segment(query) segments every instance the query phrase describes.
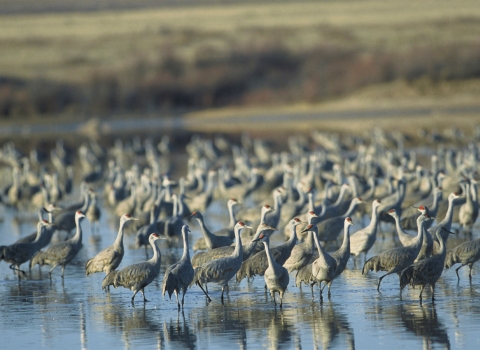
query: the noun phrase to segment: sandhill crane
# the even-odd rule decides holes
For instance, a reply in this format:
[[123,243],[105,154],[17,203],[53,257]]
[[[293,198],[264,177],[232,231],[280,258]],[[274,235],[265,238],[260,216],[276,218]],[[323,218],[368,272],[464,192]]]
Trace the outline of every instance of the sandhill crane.
[[138,250],[142,246],[144,246],[147,258],[148,256],[147,248],[149,244],[149,238],[152,233],[162,233],[157,230],[156,209],[156,205],[153,205],[150,209],[150,220],[148,224],[141,227],[137,230],[135,237],[135,246]]
[[90,203],[85,213],[86,217],[89,221],[91,226],[91,231],[92,237],[95,237],[98,233],[98,227],[101,216],[101,212],[100,208],[97,203],[97,198],[95,193],[91,191],[90,196]]
[[[234,227],[236,223],[235,213],[233,209],[239,202],[235,199],[232,198],[228,200],[227,205],[230,220],[228,226],[217,231],[213,233],[216,236],[224,236],[229,237],[233,240],[234,234]],[[205,241],[205,237],[201,237],[195,242],[194,247],[194,251],[200,250],[204,250],[209,249]],[[192,214],[189,216],[192,216],[193,212]]]
[[446,253],[445,243],[442,237],[441,231],[449,231],[444,228],[442,228],[435,232],[437,240],[440,242],[439,253],[433,255],[427,259],[421,260],[406,268],[401,272],[400,279],[400,285],[401,291],[408,284],[413,287],[420,285],[421,289],[419,297],[420,303],[422,303],[422,294],[426,285],[430,285],[432,289],[432,302],[434,298],[435,285],[442,273],[444,268]]
[[[330,289],[331,283],[335,276],[335,271],[337,267],[337,261],[327,253],[320,244],[317,236],[318,230],[315,225],[309,225],[308,230],[313,230],[313,235],[314,239],[319,255],[319,256],[312,264],[312,279],[314,283],[318,283],[320,291],[320,299],[323,299],[322,293],[325,286],[329,285],[328,295],[330,295]],[[322,282],[326,283],[322,286]]]
[[[39,221],[37,225],[37,234],[36,238],[33,242],[15,243],[11,245],[2,247],[4,249],[0,249],[0,260],[4,260],[5,262],[10,263],[10,268],[15,271],[20,272],[26,277],[26,272],[20,269],[20,265],[26,262],[32,258],[41,248],[43,235],[45,235],[46,230],[49,225],[52,226],[46,221]],[[18,274],[18,278],[20,279],[20,274]]]
[[[335,261],[336,265],[330,260],[330,265],[328,265],[326,261],[321,260],[317,262],[317,268],[322,267],[323,271],[317,272],[318,278],[322,277],[324,282],[329,285],[329,291],[331,287],[331,282],[343,272],[350,257],[350,238],[349,229],[353,224],[351,218],[347,217],[344,221],[344,239],[342,245],[338,250],[331,254],[331,256]],[[298,270],[296,277],[296,286],[300,286],[302,282],[310,285],[313,298],[313,285],[317,283],[317,279],[313,275],[312,270],[313,266],[313,262]],[[320,248],[325,259],[330,259],[321,246],[317,246],[317,250]],[[335,265],[335,270],[333,274],[333,279],[330,275],[331,271],[327,271]]]
[[[363,202],[360,197],[356,197],[352,199],[352,200],[348,209],[344,215],[337,217],[328,219],[319,223],[318,226],[319,236],[319,240],[326,242],[331,241],[335,241],[338,237],[341,231],[344,226],[344,221],[346,217],[351,217],[358,205]],[[372,220],[377,220],[377,216],[376,211],[372,211]],[[375,200],[372,205],[377,208],[380,202],[379,200]]]
[[472,228],[478,216],[479,209],[479,205],[478,200],[476,197],[476,180],[472,178],[468,184],[468,181],[465,185],[465,192],[466,202],[460,207],[459,214],[459,222],[464,232],[471,235]]
[[[233,242],[230,237],[214,235],[206,226],[203,217],[201,213],[195,210],[190,217],[196,218],[199,224],[205,239],[205,243],[208,249],[212,249],[231,245]],[[195,252],[198,248],[195,242],[193,249]]]
[[179,310],[180,308],[180,304],[178,296],[182,290],[182,308],[184,304],[184,296],[194,277],[194,270],[190,260],[188,239],[188,235],[191,231],[187,225],[182,226],[182,234],[184,246],[183,254],[180,260],[166,269],[162,286],[162,293],[164,297],[167,291],[171,300],[171,294],[175,293]]
[[124,247],[123,243],[124,229],[127,222],[138,219],[133,217],[128,214],[124,214],[120,219],[120,224],[116,239],[112,245],[99,252],[96,256],[90,259],[86,263],[85,268],[87,276],[94,273],[103,271],[107,275],[112,271],[116,269],[120,264],[123,258],[124,254]]
[[298,270],[308,264],[313,256],[314,250],[315,245],[313,236],[313,232],[310,227],[315,225],[309,225],[306,229],[301,232],[307,231],[307,237],[305,241],[301,243],[294,246],[289,257],[283,265],[288,271],[289,273],[293,271]]
[[386,271],[387,273],[380,277],[378,281],[377,289],[379,292],[380,285],[383,278],[391,274],[395,273],[399,274],[407,267],[413,264],[421,249],[423,242],[424,229],[423,225],[426,220],[430,220],[433,219],[426,214],[418,217],[417,219],[418,233],[413,242],[409,245],[401,247],[398,247],[384,251],[378,255],[371,258],[365,263],[362,270],[362,274],[365,274],[369,271],[374,270],[375,272],[380,271]]
[[459,204],[463,198],[456,192],[452,192],[448,198],[448,206],[446,214],[444,219],[435,226],[432,226],[428,231],[434,239],[433,250],[433,254],[438,254],[440,251],[440,246],[439,241],[435,238],[437,233],[440,233],[443,240],[445,245],[446,244],[451,228],[453,217],[454,206]]
[[83,206],[79,209],[73,210],[64,210],[57,214],[54,218],[53,224],[54,224],[57,230],[61,230],[65,231],[69,234],[76,226],[76,216],[78,211],[84,213],[87,211],[90,204],[90,197],[89,192],[87,192]]
[[266,287],[270,290],[270,294],[274,301],[275,305],[276,305],[275,293],[279,293],[280,299],[280,308],[282,308],[284,294],[289,282],[289,273],[287,269],[281,265],[276,262],[272,256],[269,246],[269,236],[262,234],[254,241],[261,241],[264,243],[268,266],[264,273],[264,278]]
[[[243,257],[243,247],[241,242],[240,231],[243,229],[252,227],[246,225],[242,222],[238,222],[235,226],[235,232],[236,244],[234,252],[231,255],[211,261],[195,269],[195,276],[193,282],[198,285],[203,289],[202,285],[211,282],[219,283],[222,287],[222,292],[221,299],[223,304],[223,297],[225,289],[228,289],[228,283],[232,277],[236,274],[242,265]],[[208,299],[211,300],[207,293],[205,293]]]
[[[403,210],[401,220],[401,225],[404,229],[409,230],[416,230],[416,219],[422,214],[416,209],[424,204],[429,202],[427,198],[418,203]],[[433,217],[436,217],[440,203],[443,198],[443,192],[441,187],[437,187],[433,190],[432,199],[433,201],[431,206],[428,206],[429,211],[428,214]],[[434,220],[432,220],[424,223],[424,227],[427,229],[433,224]]]
[[[192,263],[193,267],[198,267],[208,262],[218,258],[230,255],[234,252],[235,248],[234,246],[224,246],[207,251],[201,252],[195,254],[192,259]],[[251,256],[253,255],[256,249],[257,243],[257,238],[263,233],[267,231],[273,231],[276,229],[264,223],[258,226],[256,232],[252,238],[251,242],[243,245],[243,261],[247,260]]]
[[[404,247],[408,246],[412,244],[416,241],[417,236],[411,235],[404,231],[402,227],[398,216],[395,209],[390,209],[387,213],[394,218],[396,225],[397,232],[400,242]],[[433,246],[433,239],[429,233],[426,228],[427,224],[434,220],[427,220],[423,222],[423,230],[424,230],[422,247],[415,260],[420,260],[428,257],[432,254]],[[417,209],[422,215],[427,214],[431,217],[429,210],[426,206],[420,205]],[[418,222],[417,224],[417,230],[418,228]]]
[[149,238],[149,242],[153,248],[154,254],[152,258],[144,262],[134,264],[123,268],[114,274],[113,284],[115,288],[121,286],[134,292],[131,300],[133,304],[136,295],[140,290],[142,294],[144,303],[148,301],[145,296],[144,288],[150,284],[157,276],[160,272],[161,254],[160,250],[156,242],[160,239],[165,239],[156,233],[152,233]]
[[[265,250],[257,253],[244,262],[241,267],[236,276],[237,283],[244,279],[243,278],[247,277],[249,278],[258,275],[262,276],[268,267],[268,262]],[[290,225],[294,227],[292,228],[293,234],[289,240],[283,244],[269,250],[273,257],[278,264],[283,265],[290,256],[291,252],[297,241],[296,226],[302,223],[298,218],[295,218],[290,221]]]
[[32,259],[30,263],[30,267],[34,267],[38,263],[40,266],[47,265],[53,266],[49,272],[49,276],[51,280],[52,271],[59,265],[62,267],[62,272],[61,277],[64,278],[64,271],[66,266],[78,253],[82,246],[82,228],[80,224],[81,219],[86,216],[80,211],[75,212],[76,233],[72,238],[66,241],[55,244],[44,251],[38,252]]
[[[52,236],[56,229],[56,228],[52,223],[53,219],[53,215],[52,213],[55,208],[54,204],[49,204],[47,208],[41,208],[39,211],[39,221],[43,221],[43,213],[48,212],[49,220],[44,222],[51,224],[44,228],[45,232],[42,234],[41,241],[40,245],[41,245],[40,249],[45,247],[50,243]],[[33,242],[37,238],[38,228],[35,232],[16,241],[15,243],[22,243]]]
[[460,282],[460,278],[458,273],[459,269],[464,266],[468,265],[469,269],[469,278],[471,284],[472,278],[472,272],[473,264],[480,259],[480,238],[463,243],[452,249],[447,251],[446,255],[445,264],[445,268],[449,268],[458,263],[462,264],[455,270],[458,278],[458,283]]
[[378,225],[378,209],[381,203],[378,199],[372,202],[372,215],[371,220],[368,226],[358,231],[351,235],[350,240],[350,252],[352,256],[356,257],[362,253],[364,253],[364,264],[366,261],[366,255],[373,245],[375,243]]

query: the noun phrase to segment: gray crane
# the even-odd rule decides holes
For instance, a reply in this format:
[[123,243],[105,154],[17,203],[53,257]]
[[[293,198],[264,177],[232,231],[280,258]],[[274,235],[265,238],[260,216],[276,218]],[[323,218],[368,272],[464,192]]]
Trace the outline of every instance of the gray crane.
[[150,284],[158,275],[160,271],[161,255],[160,249],[157,245],[157,241],[160,239],[167,239],[162,237],[158,233],[154,233],[149,236],[149,241],[153,249],[154,253],[153,257],[147,261],[127,266],[123,268],[114,274],[113,285],[116,289],[120,286],[129,289],[134,292],[131,300],[132,304],[136,295],[139,291],[142,293],[144,302],[148,302],[145,296],[144,288]]
[[[319,223],[318,225],[319,235],[319,240],[325,242],[331,241],[335,241],[338,237],[341,231],[344,226],[344,221],[346,217],[351,217],[358,205],[363,202],[360,197],[356,197],[351,200],[350,205],[348,209],[344,214],[344,215],[328,219]],[[377,200],[373,201],[375,207],[379,207],[378,206],[380,202]],[[377,218],[376,212],[371,214],[373,219],[373,217]]]
[[458,273],[459,269],[464,266],[468,265],[469,269],[469,278],[471,284],[472,278],[472,272],[473,264],[480,259],[480,238],[463,243],[452,249],[447,251],[446,255],[445,264],[445,268],[449,268],[458,263],[462,264],[455,270],[458,278],[458,283],[460,282],[460,278]]
[[100,237],[97,237],[98,231],[98,227],[101,216],[101,212],[100,208],[97,203],[97,199],[96,194],[92,191],[90,194],[90,203],[85,213],[86,217],[90,223],[91,227],[91,232],[92,236],[94,239],[98,239]]
[[280,308],[282,308],[283,302],[283,298],[284,294],[289,282],[289,273],[287,269],[281,265],[276,262],[273,257],[269,247],[269,238],[267,235],[261,234],[259,238],[258,238],[253,241],[261,241],[264,243],[268,266],[264,273],[264,278],[266,287],[270,290],[270,294],[274,301],[275,306],[276,304],[275,293],[279,293],[280,301]]
[[[306,229],[313,230],[314,235],[313,236],[319,255],[319,256],[312,264],[312,279],[314,283],[318,283],[320,291],[320,299],[323,299],[322,293],[325,286],[329,285],[328,295],[330,295],[330,289],[331,283],[335,276],[335,271],[337,267],[337,263],[335,259],[324,250],[319,241],[317,236],[319,231],[315,225],[308,225],[310,226]],[[322,282],[324,282],[324,286],[322,287]]]
[[[56,209],[53,204],[49,204],[47,208],[41,208],[39,211],[39,221],[43,221],[43,213],[47,212],[49,215],[49,219],[45,222],[51,224],[44,228],[45,232],[42,234],[41,241],[41,245],[40,249],[45,247],[50,243],[52,236],[56,229],[56,227],[52,224],[53,218],[52,211]],[[35,232],[16,241],[15,243],[22,243],[33,242],[37,238],[38,228]]]
[[449,231],[444,228],[442,228],[436,232],[436,237],[440,243],[439,252],[426,259],[421,260],[406,268],[401,272],[400,279],[400,285],[401,291],[407,285],[414,287],[420,285],[421,289],[419,297],[420,303],[422,303],[422,294],[426,285],[430,285],[432,289],[432,302],[434,298],[435,285],[442,273],[444,268],[446,253],[446,249],[444,240],[442,237],[441,231]]
[[[224,236],[229,237],[233,240],[234,234],[234,227],[236,223],[235,213],[233,209],[239,202],[235,199],[232,198],[227,201],[227,206],[230,220],[228,226],[217,231],[212,234],[219,236]],[[205,237],[201,237],[195,242],[194,247],[194,251],[201,250],[205,250],[209,249],[206,242]]]
[[463,198],[456,192],[452,192],[448,198],[448,206],[446,214],[444,219],[435,226],[432,226],[428,231],[434,240],[433,249],[433,254],[438,254],[440,251],[440,246],[439,241],[435,238],[437,233],[440,233],[445,245],[446,243],[450,232],[453,219],[454,206],[459,204]]
[[112,271],[116,269],[120,264],[123,258],[124,254],[124,247],[123,243],[124,229],[127,222],[138,219],[133,217],[128,214],[124,214],[120,219],[120,223],[119,228],[116,239],[112,245],[99,252],[96,256],[90,259],[86,263],[85,268],[87,276],[94,273],[103,271],[107,275]]
[[[238,271],[242,265],[243,259],[243,247],[241,242],[240,231],[243,229],[252,227],[246,225],[242,222],[238,222],[235,226],[235,232],[236,244],[234,252],[231,255],[211,261],[195,269],[195,276],[192,284],[195,283],[203,289],[203,284],[207,284],[209,282],[214,282],[220,284],[222,287],[222,291],[221,300],[223,304],[224,289],[228,289],[228,283]],[[211,300],[207,293],[209,293],[204,291],[209,301]]]
[[[416,230],[416,219],[422,214],[418,212],[417,208],[421,206],[425,203],[429,203],[429,199],[427,198],[409,207],[404,209],[402,213],[401,222],[402,227],[407,230]],[[439,207],[440,203],[443,198],[443,191],[441,187],[435,187],[432,194],[432,205],[428,207],[429,211],[428,214],[433,217],[436,217]],[[432,220],[425,223],[424,226],[427,230],[433,224],[434,220]]]
[[148,259],[148,251],[147,251],[149,243],[149,238],[152,233],[160,233],[157,227],[159,226],[163,228],[165,225],[157,225],[156,214],[156,210],[157,206],[153,205],[150,209],[150,220],[148,224],[144,225],[137,230],[135,237],[135,246],[138,250],[141,246],[145,246],[145,252]]
[[459,222],[461,226],[463,231],[468,234],[472,234],[472,228],[476,221],[478,216],[479,209],[479,205],[478,200],[476,194],[477,194],[476,185],[477,181],[472,178],[469,183],[466,183],[466,189],[465,193],[466,201],[460,208],[459,213]]
[[313,232],[310,227],[314,225],[310,225],[305,229],[300,232],[307,232],[307,236],[305,240],[301,243],[294,246],[289,257],[283,265],[288,271],[289,273],[300,269],[308,264],[313,257],[315,245],[313,236]]
[[84,213],[87,211],[90,204],[90,196],[88,191],[85,196],[85,200],[84,203],[80,209],[72,210],[65,210],[61,211],[58,215],[54,216],[54,220],[53,223],[57,230],[61,230],[70,233],[76,226],[76,216],[78,211]]
[[[243,263],[236,276],[237,283],[244,279],[243,278],[247,277],[249,278],[258,275],[262,276],[268,267],[268,262],[265,251],[260,251],[245,261]],[[283,244],[269,250],[273,257],[278,264],[283,265],[290,256],[291,252],[297,241],[296,226],[302,223],[298,218],[295,218],[290,221],[293,233],[290,239]]]
[[[36,239],[32,242],[27,242],[15,243],[11,245],[7,246],[0,247],[0,260],[4,260],[6,262],[12,264],[8,267],[13,270],[21,273],[26,277],[26,272],[20,269],[20,265],[26,262],[32,258],[41,248],[43,242],[43,237],[46,233],[48,226],[52,226],[47,221],[43,220],[38,222],[37,227],[37,234]],[[18,278],[20,281],[20,274],[18,274]]]
[[381,281],[387,276],[396,272],[400,277],[400,273],[414,262],[420,252],[423,243],[424,229],[424,222],[433,219],[427,214],[423,214],[417,218],[418,233],[414,240],[411,244],[406,246],[393,248],[385,251],[369,259],[364,265],[362,270],[362,274],[365,274],[372,270],[376,272],[381,271],[386,271],[387,273],[380,277],[378,281],[377,289],[379,292]]
[[[350,257],[350,238],[349,229],[353,224],[351,218],[347,217],[344,221],[344,239],[342,245],[338,250],[331,254],[331,256],[335,261],[336,265],[332,263],[332,266],[336,266],[333,275],[333,280],[329,275],[328,267],[326,261],[317,261],[317,268],[323,264],[324,267],[323,272],[318,272],[318,277],[321,277],[321,273],[325,274],[326,280],[330,281],[329,286],[329,291],[331,287],[331,282],[343,272]],[[296,285],[300,286],[302,282],[310,285],[313,298],[313,287],[317,282],[313,275],[312,269],[313,267],[313,262],[298,270],[296,277]],[[323,255],[326,256],[322,247],[321,247]],[[320,255],[319,247],[317,246]],[[329,259],[327,256],[325,259]]]
[[[427,230],[427,225],[434,220],[428,220],[423,222],[423,229],[424,233],[422,246],[419,253],[416,258],[416,260],[420,260],[428,257],[432,254],[433,246],[433,238]],[[405,247],[413,244],[416,240],[417,236],[411,235],[404,231],[401,225],[401,222],[395,210],[396,209],[391,209],[387,212],[395,219],[397,233],[401,244]],[[420,205],[417,209],[422,215],[427,214],[432,217],[433,217],[426,206]],[[417,224],[417,230],[418,228],[418,222]]]
[[182,290],[182,308],[184,304],[184,296],[194,277],[194,270],[190,258],[189,252],[188,235],[191,231],[187,225],[182,226],[182,234],[184,246],[183,254],[180,260],[176,263],[168,267],[165,272],[164,279],[163,277],[162,291],[163,297],[167,291],[170,298],[174,292],[177,300],[178,309],[180,309],[179,295]]
[[376,241],[376,237],[379,219],[378,214],[378,209],[381,203],[379,199],[372,201],[372,213],[371,220],[368,226],[358,231],[351,235],[350,240],[350,252],[352,256],[356,257],[362,253],[364,253],[364,264],[366,261],[366,256],[368,252]]
[[[207,228],[205,224],[204,219],[201,213],[195,210],[190,217],[196,218],[199,224],[203,234],[205,241],[205,243],[208,249],[213,249],[225,246],[232,245],[233,241],[230,237],[222,236],[218,236],[214,234]],[[198,250],[197,243],[195,243],[193,247],[194,251]]]
[[49,276],[51,280],[52,271],[59,265],[62,267],[62,272],[61,277],[64,278],[64,271],[67,264],[75,257],[82,247],[82,228],[80,224],[81,219],[86,216],[80,211],[75,212],[76,233],[72,238],[66,241],[58,243],[49,247],[47,250],[38,252],[32,259],[30,263],[31,268],[38,264],[41,266],[46,265],[53,266],[49,272]]
[[[226,246],[217,248],[204,252],[200,252],[195,254],[192,259],[192,264],[194,268],[202,265],[210,261],[226,256],[230,255],[234,252],[235,248],[234,246]],[[257,243],[257,239],[260,235],[266,231],[273,231],[276,229],[264,223],[258,226],[256,232],[252,238],[251,242],[243,245],[243,261],[247,260],[256,250]]]

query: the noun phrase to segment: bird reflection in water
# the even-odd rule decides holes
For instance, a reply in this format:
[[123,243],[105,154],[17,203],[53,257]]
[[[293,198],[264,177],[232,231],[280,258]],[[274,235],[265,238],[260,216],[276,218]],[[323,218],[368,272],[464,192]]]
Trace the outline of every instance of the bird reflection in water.
[[268,312],[268,316],[270,317],[270,323],[267,330],[268,346],[269,349],[279,349],[281,348],[290,349],[295,345],[291,342],[296,339],[294,339],[294,331],[292,326],[287,321],[282,309],[278,312],[276,308],[272,311]]
[[111,297],[107,294],[107,299],[105,304],[98,305],[94,306],[103,313],[103,322],[111,327],[111,331],[115,334],[122,334],[122,338],[125,343],[126,348],[130,347],[132,341],[146,341],[150,342],[153,334],[157,336],[158,347],[163,348],[164,339],[162,330],[158,320],[158,310],[154,309],[146,309],[144,304],[138,307],[127,307],[121,303],[115,303],[110,300]]
[[330,301],[324,303],[320,303],[319,311],[314,313],[310,313],[311,320],[305,320],[312,324],[314,343],[315,349],[318,349],[319,344],[322,344],[322,349],[328,349],[332,347],[339,347],[339,344],[336,344],[339,336],[340,335],[345,333],[348,349],[355,349],[354,334],[346,315],[343,313],[336,310],[334,304]]
[[178,316],[176,320],[171,319],[168,323],[164,320],[164,326],[163,328],[165,337],[168,343],[172,342],[178,345],[174,345],[174,347],[181,346],[187,349],[195,349],[196,345],[197,338],[194,331],[191,328],[188,322],[186,322],[184,313],[183,309],[178,312]]
[[400,312],[402,321],[406,328],[418,336],[422,336],[424,340],[424,348],[430,349],[434,343],[440,344],[445,346],[445,348],[450,349],[450,343],[447,331],[445,326],[439,319],[437,313],[435,304],[424,304],[423,306],[413,305],[406,305],[400,304]]

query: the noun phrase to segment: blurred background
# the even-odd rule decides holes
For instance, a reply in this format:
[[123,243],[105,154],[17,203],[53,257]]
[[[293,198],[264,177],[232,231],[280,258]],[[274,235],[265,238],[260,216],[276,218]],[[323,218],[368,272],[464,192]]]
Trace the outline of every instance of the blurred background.
[[[283,113],[283,124],[305,115],[325,111],[363,111],[364,119],[372,109],[397,110],[396,117],[401,117],[403,110],[410,108],[428,108],[426,115],[437,118],[444,113],[447,124],[453,114],[465,117],[466,126],[478,117],[480,89],[480,8],[477,1],[388,1],[379,0],[331,1],[244,1],[89,0],[79,1],[54,0],[0,0],[0,120],[3,124],[32,122],[53,124],[67,121],[108,120],[124,120],[130,118],[181,118],[197,121],[189,127],[206,128],[206,119],[210,131],[231,126],[228,117],[263,115],[267,119]],[[217,118],[227,118],[222,125]],[[342,112],[333,119],[341,119]]]

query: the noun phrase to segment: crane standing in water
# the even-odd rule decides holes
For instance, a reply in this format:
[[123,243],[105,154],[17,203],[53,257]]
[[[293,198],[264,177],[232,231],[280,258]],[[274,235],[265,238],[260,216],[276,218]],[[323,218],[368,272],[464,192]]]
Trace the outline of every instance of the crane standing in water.
[[85,218],[85,215],[80,211],[75,212],[76,233],[72,238],[66,241],[55,244],[44,251],[38,252],[32,259],[30,263],[31,268],[38,264],[41,266],[46,265],[53,266],[49,272],[50,280],[53,271],[59,264],[62,268],[62,272],[61,277],[64,278],[64,272],[66,265],[72,261],[78,253],[82,247],[82,228],[80,224],[81,219]]
[[134,292],[131,300],[133,304],[136,295],[140,290],[142,294],[144,303],[148,301],[145,296],[144,289],[147,286],[156,278],[160,271],[161,253],[159,248],[156,242],[160,239],[165,239],[156,233],[152,233],[149,238],[149,241],[153,249],[154,253],[153,257],[147,261],[127,266],[115,273],[113,284],[115,288],[121,286],[129,289]]
[[182,292],[182,306],[183,308],[185,294],[194,277],[194,270],[190,259],[189,250],[188,235],[191,231],[187,225],[182,226],[182,232],[184,247],[183,254],[180,260],[166,269],[162,286],[162,293],[164,297],[166,292],[168,292],[170,298],[173,293],[175,293],[177,301],[178,307],[180,310],[180,304],[178,296],[181,290]]

